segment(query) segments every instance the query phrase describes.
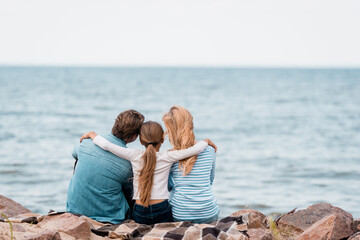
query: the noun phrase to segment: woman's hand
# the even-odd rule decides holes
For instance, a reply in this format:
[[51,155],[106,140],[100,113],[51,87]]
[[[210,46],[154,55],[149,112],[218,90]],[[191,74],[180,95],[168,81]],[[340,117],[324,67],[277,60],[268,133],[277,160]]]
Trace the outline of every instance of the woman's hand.
[[217,151],[217,147],[210,139],[206,138],[203,140],[208,143],[208,145],[214,148],[216,153]]
[[87,138],[91,138],[93,141],[94,139],[97,135],[95,132],[91,131],[92,132],[89,132],[83,135],[80,139],[80,144],[82,140]]

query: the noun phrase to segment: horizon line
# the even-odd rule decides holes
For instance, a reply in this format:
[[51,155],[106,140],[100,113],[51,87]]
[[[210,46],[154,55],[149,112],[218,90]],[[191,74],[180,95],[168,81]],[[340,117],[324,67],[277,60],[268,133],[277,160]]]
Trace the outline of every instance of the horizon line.
[[120,65],[102,64],[0,64],[0,68],[7,67],[15,67],[42,68],[48,67],[59,68],[195,68],[209,68],[218,69],[222,68],[237,69],[360,69],[360,65],[349,65],[345,66],[339,65],[333,66],[335,65],[229,65],[184,65],[180,64],[176,65],[167,65],[139,64]]

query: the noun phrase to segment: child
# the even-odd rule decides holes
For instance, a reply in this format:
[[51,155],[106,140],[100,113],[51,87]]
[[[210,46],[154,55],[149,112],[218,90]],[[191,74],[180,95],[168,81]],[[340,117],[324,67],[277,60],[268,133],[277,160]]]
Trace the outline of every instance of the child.
[[171,167],[174,162],[199,154],[209,145],[216,147],[209,139],[205,139],[196,143],[195,145],[187,149],[172,151],[166,151],[158,152],[163,142],[164,131],[159,123],[148,121],[143,124],[140,130],[140,143],[146,147],[145,151],[126,148],[114,144],[93,132],[83,135],[80,141],[85,138],[89,138],[93,139],[94,143],[105,150],[109,151],[118,156],[131,162],[134,177],[133,181],[134,191],[133,199],[136,200],[133,210],[133,220],[138,223],[147,224],[153,224],[161,222],[172,222],[172,216],[171,208],[168,202],[169,194],[167,186],[169,173]]

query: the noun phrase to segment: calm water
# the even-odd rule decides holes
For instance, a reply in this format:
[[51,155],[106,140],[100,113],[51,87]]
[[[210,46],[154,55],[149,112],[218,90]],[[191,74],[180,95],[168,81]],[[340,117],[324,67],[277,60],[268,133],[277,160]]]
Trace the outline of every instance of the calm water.
[[[70,154],[73,146],[84,132],[94,130],[100,133],[108,133],[118,112],[133,108],[143,113],[148,119],[160,121],[162,114],[175,104],[185,106],[193,113],[197,139],[210,137],[218,146],[216,177],[214,188],[223,216],[244,208],[253,208],[265,213],[284,212],[319,202],[328,202],[349,211],[356,217],[360,217],[360,70],[256,69],[127,68],[18,68],[0,67],[0,194],[12,198],[35,212],[46,213],[51,209],[64,210],[68,184],[72,174],[73,160]],[[139,143],[131,143],[130,147],[140,148]],[[170,147],[167,142],[162,149]]]

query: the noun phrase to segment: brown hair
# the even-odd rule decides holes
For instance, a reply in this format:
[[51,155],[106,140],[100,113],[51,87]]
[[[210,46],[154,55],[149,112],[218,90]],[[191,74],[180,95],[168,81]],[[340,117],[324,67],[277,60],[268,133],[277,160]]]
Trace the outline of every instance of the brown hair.
[[164,131],[160,124],[156,122],[148,121],[143,124],[140,130],[140,141],[146,148],[146,150],[142,157],[143,161],[143,166],[140,172],[139,179],[139,188],[138,190],[140,194],[140,200],[143,206],[147,207],[151,198],[151,192],[153,184],[153,178],[155,170],[156,164],[156,153],[155,146],[163,142]]
[[[165,125],[166,129],[166,134],[168,135],[170,143],[172,144],[175,150],[185,149],[191,147],[195,144],[195,135],[193,131],[193,118],[191,114],[188,110],[183,107],[179,106],[172,106],[169,111],[169,112],[164,115],[162,119]],[[197,157],[196,155],[189,158],[179,161],[179,168],[183,171],[184,175],[186,175],[191,172],[192,168],[196,161]]]
[[117,117],[113,126],[112,130],[112,134],[116,137],[125,141],[127,141],[134,137],[134,136],[139,134],[141,126],[144,121],[144,116],[140,113],[135,110],[126,110],[128,111],[121,112]]

